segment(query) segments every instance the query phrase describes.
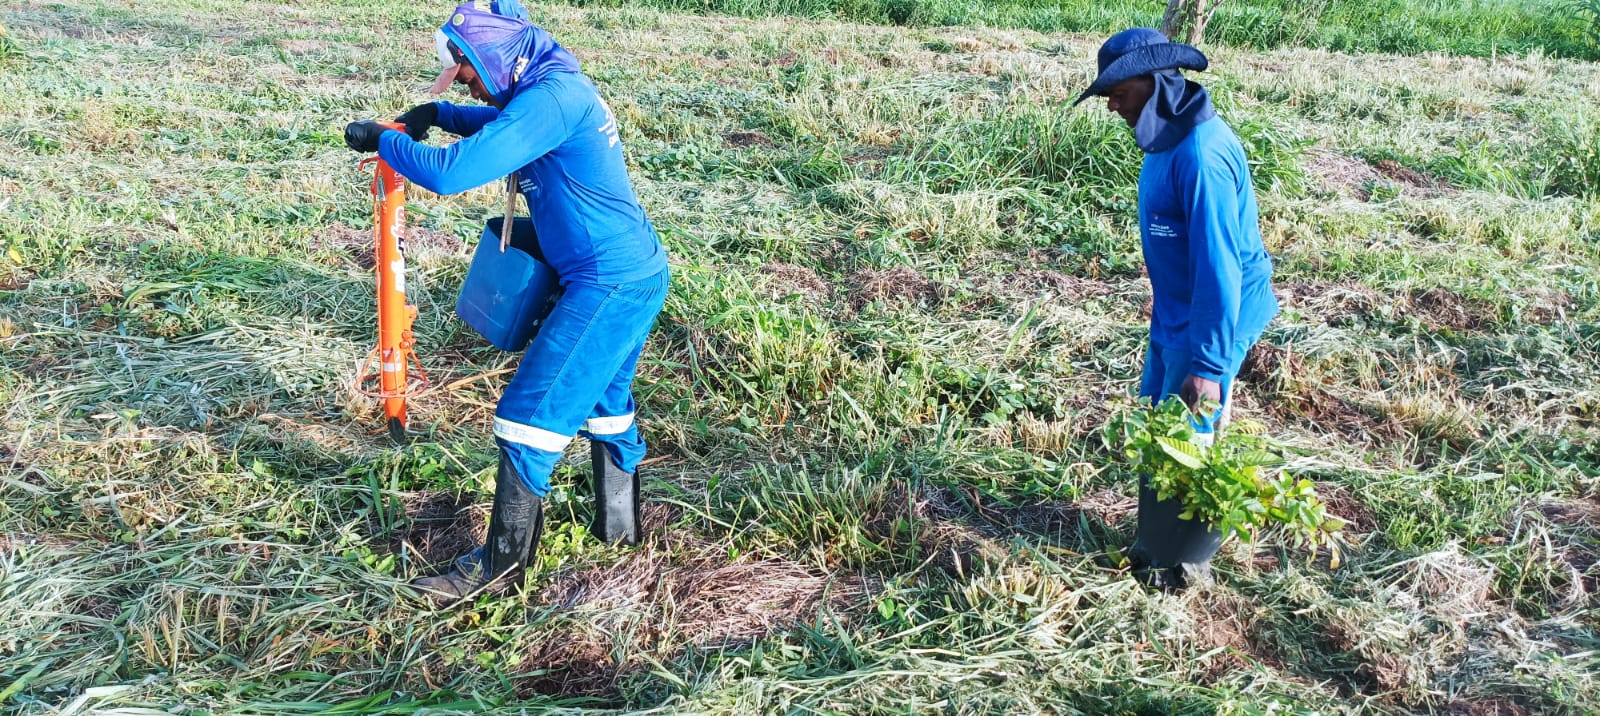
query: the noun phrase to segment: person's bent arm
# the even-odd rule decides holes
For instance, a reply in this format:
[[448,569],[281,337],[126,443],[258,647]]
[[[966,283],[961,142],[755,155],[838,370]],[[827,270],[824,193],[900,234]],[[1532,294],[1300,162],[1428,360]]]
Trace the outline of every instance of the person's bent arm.
[[[432,147],[416,142],[402,132],[384,132],[379,141],[379,155],[403,176],[428,190],[441,195],[460,193],[503,177],[551,151],[567,138],[568,132],[560,104],[550,92],[535,87],[514,98],[497,116],[471,135],[445,147]],[[452,131],[441,122],[441,128]]]
[[500,116],[501,111],[495,107],[484,105],[458,105],[448,102],[435,102],[438,109],[438,118],[435,126],[447,132],[464,137],[471,136]]

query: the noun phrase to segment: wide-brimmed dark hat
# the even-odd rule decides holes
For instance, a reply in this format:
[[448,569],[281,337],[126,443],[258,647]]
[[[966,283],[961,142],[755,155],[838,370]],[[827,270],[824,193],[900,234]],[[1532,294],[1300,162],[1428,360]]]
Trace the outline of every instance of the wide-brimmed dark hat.
[[1103,96],[1115,85],[1128,79],[1162,70],[1177,69],[1205,70],[1209,63],[1203,53],[1190,45],[1173,42],[1157,30],[1146,28],[1132,28],[1114,35],[1105,42],[1098,51],[1098,75],[1092,84],[1075,101],[1074,106],[1092,96]]

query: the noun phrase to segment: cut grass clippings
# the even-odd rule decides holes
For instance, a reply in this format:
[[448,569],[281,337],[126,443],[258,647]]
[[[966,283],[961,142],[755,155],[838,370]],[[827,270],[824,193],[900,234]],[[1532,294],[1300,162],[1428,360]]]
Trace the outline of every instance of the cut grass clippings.
[[439,389],[412,402],[413,441],[389,445],[376,406],[349,385],[374,336],[368,181],[338,133],[353,118],[391,117],[420,100],[433,73],[427,33],[448,6],[382,1],[361,6],[154,0],[131,7],[93,0],[21,1],[0,7],[0,625],[0,712],[251,713],[607,710],[706,713],[1585,713],[1597,711],[1600,446],[1600,209],[1591,178],[1600,71],[1542,4],[1345,3],[1301,21],[1273,3],[1224,3],[1203,80],[1250,152],[1282,309],[1241,376],[1234,407],[1288,446],[1288,472],[1315,480],[1331,512],[1348,522],[1341,568],[1269,535],[1223,547],[1212,586],[1179,595],[1148,594],[1117,559],[1133,538],[1136,478],[1096,438],[1114,402],[1132,392],[1144,358],[1148,297],[1135,222],[1138,153],[1121,122],[1093,103],[1069,110],[1108,31],[1152,20],[1159,7],[1107,3],[529,3],[537,19],[580,57],[616,112],[636,188],[672,255],[674,284],[635,383],[650,459],[643,472],[651,539],[637,549],[606,546],[590,537],[586,445],[557,467],[544,542],[523,593],[434,611],[404,588],[480,538],[493,479],[492,409],[516,362],[481,342],[451,314],[473,242],[499,207],[493,186],[446,198],[412,190],[409,283],[421,357]]

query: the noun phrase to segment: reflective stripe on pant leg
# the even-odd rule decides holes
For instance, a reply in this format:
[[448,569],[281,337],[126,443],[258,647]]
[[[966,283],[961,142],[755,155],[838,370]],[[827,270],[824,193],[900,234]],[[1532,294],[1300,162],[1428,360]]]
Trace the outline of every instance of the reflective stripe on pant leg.
[[589,418],[583,430],[594,436],[610,436],[619,435],[627,431],[634,426],[635,415],[631,412],[624,415],[605,417],[598,416]]
[[1234,384],[1234,380],[1228,380],[1223,396],[1223,403],[1218,417],[1216,421],[1216,431],[1220,433],[1227,425],[1231,419],[1231,411],[1233,404],[1232,396]]
[[643,455],[644,448],[633,413],[629,412],[625,415],[608,417],[602,416],[590,417],[585,429],[580,434],[605,447],[613,463],[624,472],[634,472]]
[[[644,458],[646,447],[633,416],[637,407],[630,389],[645,338],[641,339],[612,379],[589,421],[588,437],[604,445],[614,463],[625,472],[633,472]],[[621,418],[602,417],[608,415],[623,415],[627,417],[626,425],[621,425]]]
[[524,445],[548,452],[561,453],[572,440],[572,436],[566,436],[537,427],[514,422],[500,417],[495,417],[493,431],[495,436],[509,442]]

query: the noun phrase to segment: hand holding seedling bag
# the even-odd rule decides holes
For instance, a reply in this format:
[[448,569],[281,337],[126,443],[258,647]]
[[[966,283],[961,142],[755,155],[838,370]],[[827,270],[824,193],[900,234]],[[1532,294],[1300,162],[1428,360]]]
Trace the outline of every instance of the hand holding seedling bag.
[[[1338,567],[1340,557],[1339,542],[1344,521],[1328,514],[1311,481],[1271,469],[1283,465],[1283,457],[1258,423],[1237,420],[1207,446],[1198,438],[1189,409],[1181,400],[1169,399],[1153,407],[1145,403],[1119,413],[1107,424],[1104,439],[1108,446],[1119,450],[1131,469],[1147,474],[1160,499],[1179,498],[1183,505],[1182,519],[1206,523],[1225,537],[1237,534],[1251,539],[1260,529],[1283,528],[1296,546],[1330,549],[1330,566]],[[1214,411],[1216,406],[1202,404],[1200,412]]]

